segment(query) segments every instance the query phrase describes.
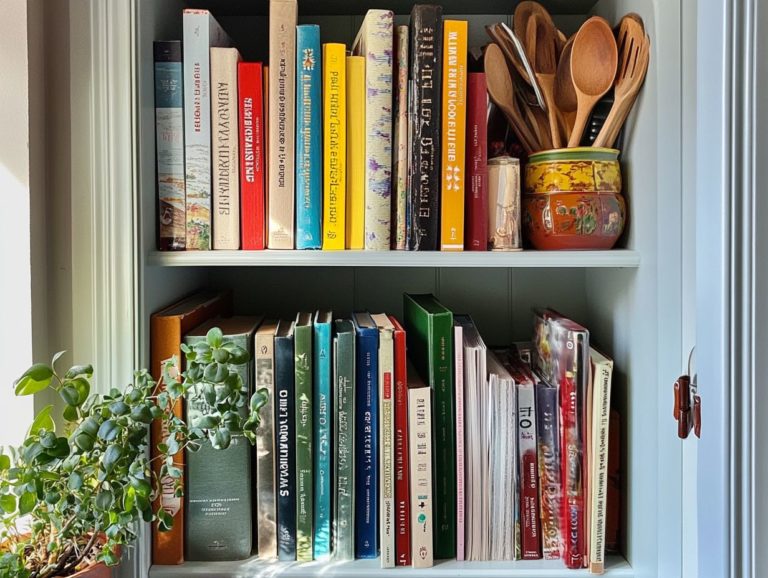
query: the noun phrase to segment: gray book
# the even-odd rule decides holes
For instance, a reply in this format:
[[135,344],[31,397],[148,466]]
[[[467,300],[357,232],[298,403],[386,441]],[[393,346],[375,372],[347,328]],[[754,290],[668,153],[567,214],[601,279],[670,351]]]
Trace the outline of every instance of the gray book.
[[[198,450],[186,452],[187,465],[186,510],[185,529],[186,559],[194,561],[221,561],[245,559],[252,554],[252,500],[251,496],[252,454],[250,444],[241,434],[233,433],[230,447],[224,450],[215,450],[208,441],[203,442]],[[204,340],[209,329],[218,326],[226,337],[249,352],[251,359],[247,364],[238,368],[245,387],[250,395],[254,382],[253,343],[255,332],[261,320],[257,317],[214,318],[195,328],[184,337],[188,346]],[[196,423],[207,411],[207,406],[202,396],[191,396],[187,403],[187,416],[189,424],[194,427]]]

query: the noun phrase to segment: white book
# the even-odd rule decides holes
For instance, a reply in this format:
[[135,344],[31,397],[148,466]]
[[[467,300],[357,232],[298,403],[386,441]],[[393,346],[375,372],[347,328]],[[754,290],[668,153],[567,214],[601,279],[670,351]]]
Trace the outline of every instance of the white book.
[[183,13],[184,95],[185,176],[186,186],[186,249],[211,249],[212,236],[211,209],[211,168],[212,164],[211,135],[210,47],[232,46],[230,39],[208,10],[186,9]]
[[454,376],[456,423],[456,555],[457,561],[465,561],[465,442],[464,419],[464,361],[463,338],[463,328],[460,321],[454,315]]
[[433,567],[433,518],[431,408],[431,390],[420,378],[409,362],[408,371],[408,420],[411,510],[411,532],[412,564],[414,568]]
[[370,316],[379,329],[379,409],[380,414],[379,437],[380,498],[379,502],[380,514],[380,562],[382,568],[395,568],[395,529],[394,458],[395,433],[394,422],[394,327],[386,314],[374,314]]

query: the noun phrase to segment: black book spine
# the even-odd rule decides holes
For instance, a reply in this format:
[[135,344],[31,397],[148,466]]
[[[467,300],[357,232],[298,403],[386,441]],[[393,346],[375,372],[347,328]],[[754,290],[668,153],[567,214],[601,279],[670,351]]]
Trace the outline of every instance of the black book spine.
[[277,534],[278,558],[282,561],[296,561],[296,500],[295,421],[294,342],[293,337],[277,336],[275,340],[275,418],[277,442]]
[[413,109],[410,120],[413,138],[411,146],[411,176],[408,201],[410,214],[408,241],[408,250],[438,250],[440,238],[439,206],[441,149],[440,142],[442,67],[442,7],[435,5],[414,5],[410,19],[410,85],[415,94],[411,101]]

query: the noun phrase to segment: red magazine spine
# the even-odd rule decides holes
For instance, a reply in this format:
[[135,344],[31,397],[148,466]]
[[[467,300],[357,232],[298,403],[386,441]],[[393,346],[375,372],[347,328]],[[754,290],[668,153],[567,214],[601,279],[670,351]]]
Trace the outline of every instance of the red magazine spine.
[[243,250],[264,250],[265,213],[264,206],[264,121],[262,79],[262,63],[239,62],[238,67],[239,113],[240,117],[241,217],[241,246]]
[[561,528],[563,533],[564,551],[563,556],[565,564],[568,568],[578,569],[584,567],[584,544],[583,525],[584,505],[582,464],[579,429],[578,394],[576,381],[573,372],[567,371],[562,379],[560,391],[561,399],[561,425],[562,447],[561,473],[563,497],[562,518]]
[[468,117],[466,137],[467,141],[466,152],[467,187],[465,197],[466,226],[465,241],[465,250],[486,251],[488,242],[488,215],[487,176],[487,119],[488,99],[485,73],[470,73],[468,77],[467,94],[467,113]]
[[539,478],[537,454],[535,395],[532,381],[519,381],[517,375],[512,373],[518,384],[518,441],[520,456],[520,504],[522,523],[522,545],[521,550],[523,559],[541,559],[541,535],[539,515],[539,497],[538,492]]
[[396,541],[395,545],[396,559],[396,565],[411,566],[410,506],[408,436],[408,403],[406,341],[405,331],[396,319],[390,315],[391,321],[395,327],[394,341],[395,349],[395,462]]

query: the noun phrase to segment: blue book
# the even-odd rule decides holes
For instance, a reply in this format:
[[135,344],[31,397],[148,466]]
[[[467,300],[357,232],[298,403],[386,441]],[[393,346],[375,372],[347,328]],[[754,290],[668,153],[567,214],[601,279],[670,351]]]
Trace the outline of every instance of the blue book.
[[299,25],[296,29],[296,130],[295,162],[296,178],[295,184],[296,198],[296,249],[321,249],[322,199],[322,131],[321,62],[320,29],[318,25]]
[[332,477],[331,440],[332,414],[331,373],[331,331],[332,313],[328,311],[316,311],[314,325],[313,354],[314,361],[313,368],[313,397],[314,451],[313,455],[314,467],[314,496],[315,500],[314,513],[314,559],[329,558],[331,550],[331,519],[332,515],[331,502],[332,490],[331,481]]
[[280,320],[274,342],[275,370],[275,429],[277,452],[277,545],[279,561],[296,561],[296,473],[295,450],[295,395],[294,352],[294,325],[292,321]]
[[378,328],[368,313],[362,312],[353,315],[356,337],[356,389],[355,476],[355,554],[357,558],[376,558],[378,554],[378,446],[376,436],[378,429]]

